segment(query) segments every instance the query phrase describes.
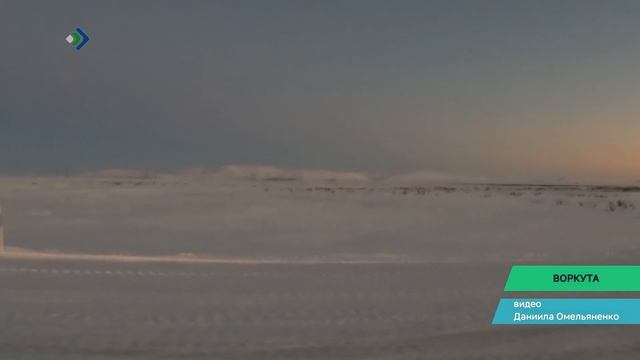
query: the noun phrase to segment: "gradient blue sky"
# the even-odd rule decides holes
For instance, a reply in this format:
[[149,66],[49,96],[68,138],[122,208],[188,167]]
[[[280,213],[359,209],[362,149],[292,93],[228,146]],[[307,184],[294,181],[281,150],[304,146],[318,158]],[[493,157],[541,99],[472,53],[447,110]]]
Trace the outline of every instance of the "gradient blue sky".
[[[61,172],[124,167],[164,170],[230,164],[256,164],[391,173],[428,169],[445,172],[503,178],[603,177],[621,179],[640,179],[640,1],[196,1],[0,1],[0,172]],[[71,49],[63,38],[78,25],[90,34],[92,41],[80,52]]]

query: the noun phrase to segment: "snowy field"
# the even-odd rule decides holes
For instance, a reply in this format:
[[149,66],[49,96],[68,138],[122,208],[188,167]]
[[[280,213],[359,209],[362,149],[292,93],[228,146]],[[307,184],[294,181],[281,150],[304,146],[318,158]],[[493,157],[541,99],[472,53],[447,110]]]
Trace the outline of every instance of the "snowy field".
[[[637,263],[640,258],[640,190],[634,187],[455,184],[353,179],[337,181],[295,180],[283,178],[254,180],[182,175],[150,177],[0,178],[0,203],[4,208],[6,241],[10,251],[0,259],[0,358],[21,359],[390,359],[631,359],[640,356],[636,332],[629,327],[491,327],[490,322],[512,263]],[[107,258],[74,256],[63,259],[38,258],[43,252],[65,254],[117,254]],[[136,257],[156,256],[169,261],[141,261]],[[217,260],[210,263],[189,260]]]
[[640,193],[635,187],[551,186],[521,185],[415,185],[370,181],[333,182],[275,181],[239,181],[186,177],[162,177],[153,179],[55,178],[5,178],[0,180],[0,205],[4,207],[7,244],[14,247],[67,252],[161,255],[189,254],[219,256],[282,258],[336,257],[359,258],[395,258],[425,261],[494,262],[545,261],[619,260],[640,255],[640,208]]

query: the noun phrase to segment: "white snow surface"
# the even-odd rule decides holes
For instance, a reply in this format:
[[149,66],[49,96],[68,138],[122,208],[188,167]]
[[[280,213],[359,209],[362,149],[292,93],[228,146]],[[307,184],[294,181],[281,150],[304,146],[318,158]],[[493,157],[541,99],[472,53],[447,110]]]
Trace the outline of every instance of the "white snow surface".
[[[294,181],[260,181],[283,175],[266,171],[243,180],[233,176],[196,177],[185,175],[177,176],[45,178],[25,177],[0,177],[0,203],[5,211],[6,246],[38,250],[95,254],[178,255],[284,258],[376,258],[419,261],[496,262],[579,261],[587,259],[605,262],[633,258],[640,250],[637,236],[640,232],[640,193],[624,188],[573,186],[448,185],[444,184],[408,185],[401,182],[362,180],[355,176],[348,180],[314,181],[301,179]],[[237,168],[223,170],[233,173]]]

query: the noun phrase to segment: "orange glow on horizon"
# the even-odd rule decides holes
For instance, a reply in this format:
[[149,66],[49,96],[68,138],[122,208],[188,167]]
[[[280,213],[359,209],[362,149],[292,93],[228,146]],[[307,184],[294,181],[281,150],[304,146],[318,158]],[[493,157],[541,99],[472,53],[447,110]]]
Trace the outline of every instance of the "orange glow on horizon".
[[546,172],[589,178],[632,181],[640,180],[640,139],[636,139],[640,132],[632,128],[611,127],[601,123],[595,124],[591,122],[591,126],[573,126],[559,129],[530,132],[525,134],[520,133],[518,141],[513,142],[525,156],[530,167]]

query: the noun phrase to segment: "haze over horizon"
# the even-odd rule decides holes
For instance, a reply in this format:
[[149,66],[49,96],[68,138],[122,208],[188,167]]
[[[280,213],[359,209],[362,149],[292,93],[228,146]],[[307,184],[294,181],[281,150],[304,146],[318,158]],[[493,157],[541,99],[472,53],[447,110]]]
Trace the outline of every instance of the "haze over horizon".
[[[228,164],[260,164],[291,168],[327,169],[395,175],[423,170],[496,179],[604,179],[636,182],[640,177],[640,107],[637,100],[640,93],[640,2],[552,1],[397,1],[270,1],[135,1],[124,6],[117,2],[28,2],[0,0],[0,173],[55,174],[113,168],[133,168],[166,171],[202,166],[215,168]],[[72,50],[63,39],[78,25],[90,34],[91,42],[81,51]]]

